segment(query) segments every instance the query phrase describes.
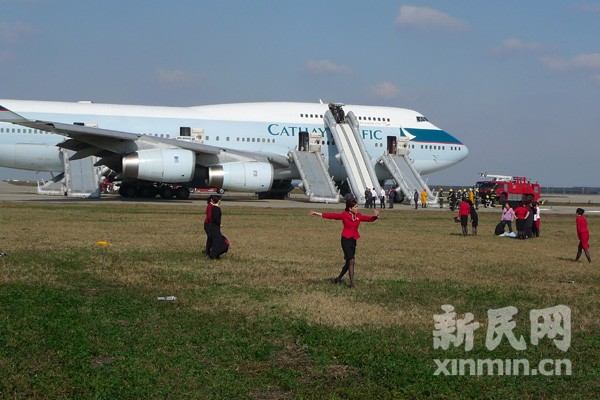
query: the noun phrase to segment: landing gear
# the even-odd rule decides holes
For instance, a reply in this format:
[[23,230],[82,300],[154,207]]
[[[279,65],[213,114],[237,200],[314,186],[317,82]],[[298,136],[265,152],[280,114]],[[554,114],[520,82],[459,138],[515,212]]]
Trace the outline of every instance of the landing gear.
[[161,198],[164,199],[170,199],[172,198],[174,194],[174,190],[169,186],[168,185],[164,185],[160,187],[159,192]]
[[185,186],[181,186],[168,184],[155,184],[139,182],[140,183],[132,182],[123,182],[119,189],[119,195],[125,198],[153,198],[159,195],[163,199],[171,199],[174,197],[179,200],[185,200],[190,198],[190,189]]
[[132,198],[136,196],[137,189],[135,185],[127,183],[125,183],[120,186],[119,191],[119,195],[123,197]]
[[139,186],[136,191],[136,196],[138,197],[147,198],[151,198],[155,197],[158,192],[157,188],[153,186],[147,185],[143,185],[145,186]]
[[187,187],[181,186],[175,190],[175,197],[180,200],[185,200],[189,198],[190,196],[190,191]]
[[274,181],[270,191],[266,192],[261,192],[257,193],[259,199],[285,199],[293,188],[292,183],[291,185],[291,180],[282,180],[278,181]]

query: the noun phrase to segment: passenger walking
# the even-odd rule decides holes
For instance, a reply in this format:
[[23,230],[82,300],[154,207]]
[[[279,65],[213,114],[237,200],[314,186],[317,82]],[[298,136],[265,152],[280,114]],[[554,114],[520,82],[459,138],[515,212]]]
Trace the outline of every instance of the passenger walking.
[[335,283],[341,283],[344,276],[348,271],[350,282],[349,286],[354,288],[355,282],[355,254],[357,241],[360,237],[358,229],[361,222],[371,222],[377,220],[379,215],[379,210],[374,210],[372,216],[367,216],[363,215],[358,212],[358,204],[354,199],[346,204],[345,210],[340,213],[323,213],[314,211],[310,211],[309,215],[318,216],[326,219],[341,220],[343,223],[343,228],[341,234],[341,245],[344,255],[345,263],[339,275],[332,281]]
[[590,244],[589,246],[589,231],[586,218],[583,215],[585,211],[581,208],[577,208],[576,213],[576,225],[577,233],[579,241],[577,254],[574,261],[578,262],[583,250],[589,263],[593,262],[589,253]]
[[415,189],[413,197],[414,201],[415,209],[416,210],[418,209],[418,205],[419,195],[417,190]]

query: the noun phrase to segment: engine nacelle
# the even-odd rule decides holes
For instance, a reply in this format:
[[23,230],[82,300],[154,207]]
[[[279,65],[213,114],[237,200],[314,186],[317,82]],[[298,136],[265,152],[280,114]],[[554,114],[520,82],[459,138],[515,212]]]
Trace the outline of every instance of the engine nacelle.
[[63,159],[59,148],[53,145],[33,144],[24,143],[22,144],[4,144],[0,145],[0,166],[9,168],[13,168],[33,171],[54,172],[62,172],[64,169]]
[[274,173],[272,164],[261,162],[233,162],[220,165],[209,167],[208,172],[208,186],[232,190],[251,192],[261,192],[270,190],[273,182]]
[[123,176],[143,180],[173,183],[188,182],[192,180],[195,168],[195,153],[189,150],[181,149],[150,149],[146,150],[141,150],[123,157],[122,162],[122,172]]

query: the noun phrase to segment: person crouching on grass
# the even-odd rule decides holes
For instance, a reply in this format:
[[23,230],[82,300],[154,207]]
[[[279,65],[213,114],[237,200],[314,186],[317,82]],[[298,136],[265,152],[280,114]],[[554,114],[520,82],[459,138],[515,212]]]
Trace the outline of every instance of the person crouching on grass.
[[345,263],[338,277],[333,280],[334,283],[341,283],[344,275],[348,272],[350,280],[350,287],[354,287],[355,253],[357,241],[360,236],[358,230],[359,226],[362,221],[367,222],[372,222],[379,218],[379,210],[374,210],[372,216],[367,216],[363,215],[358,212],[358,204],[356,200],[351,200],[346,203],[345,211],[340,213],[323,213],[314,211],[310,211],[309,215],[318,216],[326,219],[341,220],[343,223],[343,229],[341,233],[341,246],[344,253]]
[[583,215],[585,211],[581,208],[577,208],[576,213],[576,223],[577,233],[579,240],[578,249],[576,257],[574,261],[578,262],[583,250],[589,263],[593,262],[589,253],[589,232],[586,219]]

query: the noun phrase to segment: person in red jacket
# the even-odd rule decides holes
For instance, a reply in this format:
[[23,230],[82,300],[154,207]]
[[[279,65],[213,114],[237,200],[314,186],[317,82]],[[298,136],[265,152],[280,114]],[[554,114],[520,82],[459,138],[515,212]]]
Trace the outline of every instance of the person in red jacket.
[[468,219],[470,215],[470,205],[468,201],[466,200],[462,200],[459,206],[459,210],[458,217],[460,220],[463,236],[467,236],[468,234]]
[[323,213],[314,211],[310,211],[309,215],[320,216],[326,219],[341,220],[343,223],[343,228],[341,234],[341,246],[344,253],[345,263],[338,277],[333,280],[334,283],[341,283],[344,275],[348,272],[350,280],[350,287],[354,287],[355,253],[357,241],[360,237],[358,229],[361,222],[372,222],[378,219],[379,214],[379,210],[374,210],[372,216],[367,216],[363,215],[358,212],[358,205],[357,201],[353,199],[346,203],[345,211],[338,213]]
[[589,253],[589,232],[586,219],[583,215],[585,211],[581,208],[576,209],[576,222],[577,234],[579,239],[578,250],[577,255],[574,261],[578,262],[583,250],[589,262],[591,263],[591,257]]
[[521,200],[518,205],[514,210],[514,214],[516,218],[516,224],[518,236],[519,239],[525,239],[526,222],[530,212],[527,206],[526,208],[524,204]]

